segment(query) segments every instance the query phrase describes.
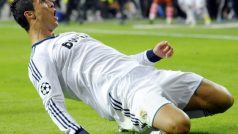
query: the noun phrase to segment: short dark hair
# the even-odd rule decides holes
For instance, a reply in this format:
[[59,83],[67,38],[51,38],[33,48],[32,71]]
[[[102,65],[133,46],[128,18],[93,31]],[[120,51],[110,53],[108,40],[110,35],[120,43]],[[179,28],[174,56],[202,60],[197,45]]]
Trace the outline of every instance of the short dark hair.
[[11,4],[11,11],[14,17],[14,18],[21,27],[22,27],[27,31],[29,31],[29,27],[30,27],[28,22],[25,16],[24,17],[24,12],[27,11],[34,11],[33,2],[33,0],[14,0]]

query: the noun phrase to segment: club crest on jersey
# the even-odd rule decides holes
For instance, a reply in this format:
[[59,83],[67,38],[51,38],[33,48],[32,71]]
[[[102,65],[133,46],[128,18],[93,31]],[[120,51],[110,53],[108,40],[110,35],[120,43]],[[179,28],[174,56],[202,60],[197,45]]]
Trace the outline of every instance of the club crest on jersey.
[[46,82],[44,82],[41,84],[40,91],[43,95],[46,95],[50,92],[51,88],[50,84]]

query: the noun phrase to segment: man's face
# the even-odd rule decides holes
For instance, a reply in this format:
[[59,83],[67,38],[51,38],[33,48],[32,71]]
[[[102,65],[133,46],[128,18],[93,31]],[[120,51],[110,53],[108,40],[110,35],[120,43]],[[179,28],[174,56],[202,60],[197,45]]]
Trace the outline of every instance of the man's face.
[[52,31],[57,27],[58,23],[56,15],[56,10],[54,6],[53,0],[34,0],[33,5],[35,10],[34,12],[36,17],[36,21],[38,21],[39,22],[41,27],[39,27],[45,29]]

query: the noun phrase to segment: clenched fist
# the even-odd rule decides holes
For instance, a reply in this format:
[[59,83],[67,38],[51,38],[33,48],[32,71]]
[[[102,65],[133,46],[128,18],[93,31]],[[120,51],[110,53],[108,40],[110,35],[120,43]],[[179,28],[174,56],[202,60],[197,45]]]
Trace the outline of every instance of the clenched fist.
[[173,49],[169,44],[167,41],[163,41],[159,43],[154,47],[154,48],[153,50],[154,54],[161,58],[170,58],[173,54]]

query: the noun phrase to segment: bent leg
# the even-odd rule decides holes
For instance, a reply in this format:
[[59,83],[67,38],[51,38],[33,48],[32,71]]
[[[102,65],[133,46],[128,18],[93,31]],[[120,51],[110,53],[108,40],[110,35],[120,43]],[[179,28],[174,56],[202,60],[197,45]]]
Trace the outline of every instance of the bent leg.
[[212,114],[220,113],[224,112],[232,106],[234,102],[234,100],[232,96],[228,91],[226,88],[211,81],[204,79],[201,83],[201,84],[196,91],[185,108],[184,107],[184,111],[199,110],[206,110]]
[[174,134],[172,133],[186,134],[189,132],[190,128],[190,120],[188,116],[181,110],[175,106],[171,104],[167,104],[162,107],[161,108],[156,114],[153,123],[153,127],[161,130],[166,133],[169,133]]

